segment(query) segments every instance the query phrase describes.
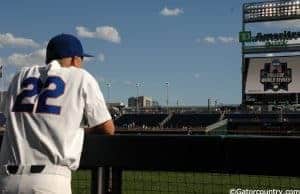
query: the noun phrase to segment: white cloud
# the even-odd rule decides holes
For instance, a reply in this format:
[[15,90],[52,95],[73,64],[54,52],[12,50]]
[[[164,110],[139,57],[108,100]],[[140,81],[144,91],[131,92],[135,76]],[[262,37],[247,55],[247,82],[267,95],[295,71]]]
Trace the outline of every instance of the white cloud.
[[204,40],[207,44],[208,43],[212,44],[216,42],[216,41],[215,37],[208,36],[204,38]]
[[237,40],[232,37],[219,36],[218,39],[220,42],[225,43],[232,43],[236,41]]
[[228,36],[221,36],[215,37],[211,36],[207,36],[203,38],[198,38],[196,39],[196,43],[202,43],[202,42],[210,44],[214,44],[220,42],[218,43],[227,44],[234,43],[238,42],[237,38],[232,37]]
[[95,61],[94,57],[84,57],[84,63],[91,63],[89,62]]
[[78,26],[76,27],[77,35],[85,38],[95,38],[95,33],[93,32],[88,31],[88,29],[82,26]]
[[178,8],[170,9],[166,7],[160,11],[160,14],[164,16],[177,16],[184,13],[183,9]]
[[202,42],[201,38],[197,38],[196,41],[196,43],[201,43]]
[[82,26],[77,26],[76,28],[77,34],[78,36],[86,38],[96,38],[108,41],[115,43],[119,43],[121,42],[121,38],[118,31],[113,27],[109,26],[105,26],[97,27],[95,31],[89,31],[86,27]]
[[45,61],[46,49],[40,49],[28,54],[25,54],[15,53],[9,56],[7,60],[9,64],[19,66],[28,66],[37,65],[41,65],[45,64]]
[[99,63],[104,63],[106,59],[106,57],[101,51],[99,54],[94,57],[85,57],[84,59],[84,63],[96,63],[101,62]]
[[0,45],[1,47],[5,46],[9,46],[26,47],[37,47],[40,45],[36,43],[36,42],[31,39],[22,38],[18,37],[16,37],[12,34],[10,33],[6,33],[4,34],[0,34]]
[[97,57],[97,61],[98,59],[102,64],[105,60],[105,55],[103,53],[99,53]]
[[123,82],[124,85],[131,86],[133,85],[133,82],[128,80],[127,80]]
[[194,76],[195,79],[199,79],[200,78],[200,74],[199,73],[195,73]]

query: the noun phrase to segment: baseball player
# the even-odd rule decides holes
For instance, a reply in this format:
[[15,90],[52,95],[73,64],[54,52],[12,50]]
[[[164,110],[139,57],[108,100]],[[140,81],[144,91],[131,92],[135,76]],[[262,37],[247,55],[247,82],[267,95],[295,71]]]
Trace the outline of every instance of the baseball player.
[[46,193],[65,194],[71,193],[71,170],[75,170],[78,168],[83,144],[84,130],[81,126],[81,121],[85,118],[89,127],[86,132],[97,132],[112,135],[115,129],[101,91],[94,77],[85,70],[81,68],[84,57],[92,57],[83,52],[81,43],[75,36],[67,34],[61,34],[52,38],[47,45],[46,64],[48,65],[25,68],[13,78],[8,90],[8,95],[3,106],[7,119],[7,128],[5,132],[1,148],[0,157],[0,192],[5,193],[14,194],[21,193],[26,194],[37,193],[42,194]]

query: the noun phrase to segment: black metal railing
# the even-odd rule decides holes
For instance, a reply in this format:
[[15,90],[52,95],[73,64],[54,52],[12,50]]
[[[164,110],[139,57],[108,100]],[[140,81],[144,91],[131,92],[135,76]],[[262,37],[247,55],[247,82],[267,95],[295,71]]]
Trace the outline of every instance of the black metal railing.
[[[296,177],[300,176],[300,160],[296,153],[300,145],[300,137],[281,137],[259,136],[190,136],[162,135],[152,136],[128,135],[106,136],[93,135],[86,138],[81,164],[82,167],[93,169],[96,166],[105,167],[107,172],[108,167],[112,167],[112,181],[110,191],[113,193],[121,193],[122,183],[122,171],[126,170],[159,171],[188,172],[223,173],[228,174],[263,175],[272,176],[287,176]],[[107,190],[109,184],[107,178],[102,187],[102,192],[107,194]],[[94,171],[94,177],[102,177],[96,174],[102,171]],[[93,193],[99,193],[101,192],[93,187]],[[99,179],[92,181],[98,181]]]
[[80,169],[86,169],[91,170],[91,193],[99,193],[103,194],[112,193],[117,194],[122,193],[122,174],[126,171],[139,171],[156,172],[160,171],[210,173],[220,175],[220,174],[273,176],[288,177],[300,177],[300,160],[297,156],[298,150],[300,146],[300,137],[258,136],[222,136],[174,135],[117,135],[113,136],[91,135],[87,135],[85,139],[84,148],[82,155]]

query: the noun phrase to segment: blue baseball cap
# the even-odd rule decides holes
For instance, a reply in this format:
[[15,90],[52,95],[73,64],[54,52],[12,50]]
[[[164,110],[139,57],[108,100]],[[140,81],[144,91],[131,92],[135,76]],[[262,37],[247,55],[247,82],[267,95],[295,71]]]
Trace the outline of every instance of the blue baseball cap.
[[72,35],[68,34],[59,34],[51,39],[48,44],[47,46],[46,57],[46,65],[50,62],[55,59],[61,59],[67,57],[72,57],[76,56],[81,57],[92,57],[94,56],[84,53],[80,40],[76,37]]

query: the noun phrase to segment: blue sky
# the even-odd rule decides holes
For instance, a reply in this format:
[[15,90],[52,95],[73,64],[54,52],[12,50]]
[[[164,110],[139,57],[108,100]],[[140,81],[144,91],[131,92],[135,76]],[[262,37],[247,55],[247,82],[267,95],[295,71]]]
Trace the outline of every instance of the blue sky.
[[[44,1],[34,0],[26,1],[2,0],[0,8],[0,62],[5,64],[5,77],[8,81],[19,68],[34,63],[43,64],[45,48],[48,40],[53,36],[60,33],[70,33],[78,36],[87,52],[96,56],[95,58],[85,62],[85,68],[94,75],[99,82],[105,97],[109,96],[106,82],[111,82],[110,95],[110,101],[120,101],[127,103],[128,97],[137,95],[136,82],[144,82],[139,89],[139,95],[149,96],[159,101],[161,105],[166,105],[166,91],[165,82],[169,82],[169,103],[174,106],[177,102],[181,105],[205,105],[209,97],[216,99],[221,103],[228,104],[237,104],[241,102],[241,62],[240,45],[237,40],[238,34],[241,29],[241,6],[245,1],[236,0],[220,1],[208,1],[204,4],[199,0],[136,0],[118,1],[114,0],[106,1],[102,0],[80,1],[74,0],[70,1]],[[264,25],[266,29],[277,28],[271,25]],[[1,88],[6,86],[2,79]]]

